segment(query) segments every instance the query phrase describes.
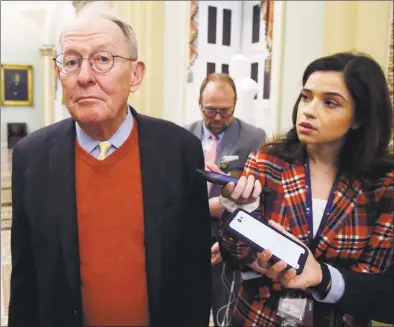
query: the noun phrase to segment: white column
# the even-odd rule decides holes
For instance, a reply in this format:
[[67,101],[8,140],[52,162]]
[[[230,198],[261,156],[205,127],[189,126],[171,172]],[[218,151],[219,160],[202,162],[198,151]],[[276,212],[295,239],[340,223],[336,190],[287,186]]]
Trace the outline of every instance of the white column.
[[[292,126],[291,118],[294,104],[302,88],[302,76],[305,69],[309,63],[323,55],[324,15],[325,1],[275,1],[274,20],[272,64],[271,109],[271,123],[273,127],[272,133],[283,133],[288,131]],[[279,9],[279,4],[283,6]]]
[[55,120],[55,72],[54,63],[52,59],[54,54],[54,45],[44,45],[40,50],[41,57],[42,61],[42,78],[43,87],[42,85],[43,93],[43,126],[51,125]]
[[281,87],[283,75],[283,68],[284,46],[285,46],[284,39],[284,32],[286,4],[284,1],[276,1],[274,9],[273,37],[272,52],[271,56],[272,60],[271,73],[271,83],[270,106],[270,130],[268,136],[270,138],[280,132],[280,114],[282,101],[281,96]]
[[163,60],[164,70],[164,93],[163,118],[169,120],[178,124],[183,125],[187,112],[186,100],[187,92],[187,84],[186,80],[188,60],[189,24],[189,1],[165,1],[165,29],[164,56]]

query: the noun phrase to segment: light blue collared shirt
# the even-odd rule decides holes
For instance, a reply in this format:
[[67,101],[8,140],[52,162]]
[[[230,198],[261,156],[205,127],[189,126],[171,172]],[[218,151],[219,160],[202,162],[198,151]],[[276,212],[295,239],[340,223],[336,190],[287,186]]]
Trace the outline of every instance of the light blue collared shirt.
[[[202,123],[202,144],[204,155],[205,157],[206,152],[209,147],[209,146],[212,141],[211,136],[213,135],[208,129],[205,125],[206,124]],[[224,132],[222,132],[216,136],[218,139],[217,154],[220,150],[221,142],[223,138]]]
[[126,118],[116,132],[107,140],[95,140],[92,138],[76,123],[76,136],[79,143],[84,150],[96,158],[98,157],[99,153],[99,143],[103,141],[109,141],[112,145],[110,149],[107,154],[108,156],[121,146],[127,139],[132,131],[134,122],[129,107],[127,107],[127,113]]
[[335,268],[334,267],[327,264],[331,277],[331,286],[330,290],[327,295],[324,299],[319,298],[318,294],[314,292],[312,292],[314,299],[320,302],[327,303],[336,303],[342,298],[345,288],[345,284],[344,279],[341,273]]

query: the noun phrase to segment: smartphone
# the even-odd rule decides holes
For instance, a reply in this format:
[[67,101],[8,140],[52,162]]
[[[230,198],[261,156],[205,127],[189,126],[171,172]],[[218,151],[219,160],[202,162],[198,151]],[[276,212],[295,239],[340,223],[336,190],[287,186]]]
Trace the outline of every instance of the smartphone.
[[197,172],[201,174],[206,180],[206,181],[210,182],[214,184],[218,184],[224,186],[231,182],[235,183],[236,185],[239,179],[238,178],[222,174],[204,170],[200,169],[197,169]]
[[265,221],[261,221],[255,218],[243,209],[236,209],[227,223],[225,227],[227,231],[233,238],[241,240],[245,242],[259,252],[269,249],[272,253],[271,263],[275,263],[281,260],[285,261],[288,265],[285,269],[295,268],[297,275],[301,274],[304,268],[308,254],[308,251],[306,247],[296,242],[287,236],[271,227]]

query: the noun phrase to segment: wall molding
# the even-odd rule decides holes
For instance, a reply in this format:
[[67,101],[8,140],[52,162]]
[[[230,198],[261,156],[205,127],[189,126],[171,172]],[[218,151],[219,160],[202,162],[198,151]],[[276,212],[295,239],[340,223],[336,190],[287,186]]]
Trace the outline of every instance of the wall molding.
[[41,57],[42,56],[48,56],[53,57],[55,53],[55,45],[44,45],[43,47],[39,49]]

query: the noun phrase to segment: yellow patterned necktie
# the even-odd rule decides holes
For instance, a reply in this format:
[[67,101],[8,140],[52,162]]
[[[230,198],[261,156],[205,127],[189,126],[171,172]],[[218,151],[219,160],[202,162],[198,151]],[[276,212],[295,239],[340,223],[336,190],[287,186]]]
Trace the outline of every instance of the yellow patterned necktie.
[[103,141],[99,143],[99,149],[100,149],[99,153],[98,160],[104,160],[106,156],[107,152],[108,152],[112,145],[109,141]]

